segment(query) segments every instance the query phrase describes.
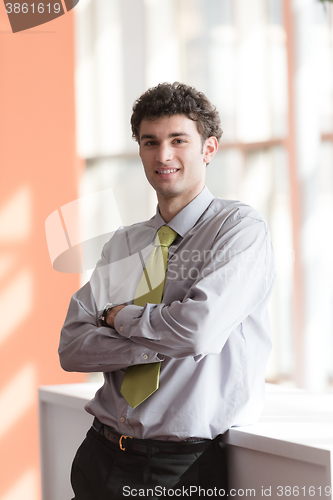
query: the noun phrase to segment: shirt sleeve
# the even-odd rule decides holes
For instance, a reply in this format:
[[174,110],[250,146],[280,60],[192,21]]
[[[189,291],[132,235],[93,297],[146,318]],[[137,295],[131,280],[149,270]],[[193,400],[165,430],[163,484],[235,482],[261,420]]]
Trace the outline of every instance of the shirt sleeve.
[[[62,328],[59,349],[58,351],[62,368],[67,371],[88,372],[110,372],[133,365],[142,364],[161,361],[156,352],[120,335],[112,328],[98,326],[98,319],[99,311],[96,304],[96,298],[92,290],[90,281],[72,297],[65,322]],[[103,253],[98,265],[102,266],[107,262]],[[103,304],[109,301],[106,293],[104,300]],[[100,283],[101,287],[107,287],[107,283]]]
[[246,319],[260,322],[260,317],[266,314],[267,302],[275,279],[273,253],[267,225],[263,220],[246,217],[230,227],[223,237],[217,238],[210,253],[210,258],[205,261],[197,278],[189,288],[183,300],[176,300],[169,305],[163,304],[148,304],[143,308],[131,305],[122,309],[117,315],[115,321],[115,328],[123,338],[131,339],[137,343],[172,358],[182,358],[193,355],[197,361],[207,354],[216,354],[220,353],[231,332]]

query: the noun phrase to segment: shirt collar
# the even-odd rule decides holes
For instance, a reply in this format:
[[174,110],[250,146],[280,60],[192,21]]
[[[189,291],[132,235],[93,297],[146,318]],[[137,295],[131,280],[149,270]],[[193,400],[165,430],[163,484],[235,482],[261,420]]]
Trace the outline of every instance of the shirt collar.
[[[167,225],[175,231],[182,237],[192,228],[203,213],[208,207],[214,198],[209,189],[205,186],[203,190],[170,221]],[[156,215],[154,219],[154,226],[156,231],[162,226],[166,224],[159,211],[158,206],[157,207]]]

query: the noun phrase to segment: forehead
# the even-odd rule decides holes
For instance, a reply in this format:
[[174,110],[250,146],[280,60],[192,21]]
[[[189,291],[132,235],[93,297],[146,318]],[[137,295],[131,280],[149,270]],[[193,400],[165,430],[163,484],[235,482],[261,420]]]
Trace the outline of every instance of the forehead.
[[194,138],[201,138],[197,128],[196,122],[190,119],[184,115],[179,114],[177,115],[167,116],[163,116],[155,120],[151,120],[143,119],[140,125],[140,138],[144,135],[154,136],[160,138],[166,138],[172,135],[178,134],[181,135],[185,134]]

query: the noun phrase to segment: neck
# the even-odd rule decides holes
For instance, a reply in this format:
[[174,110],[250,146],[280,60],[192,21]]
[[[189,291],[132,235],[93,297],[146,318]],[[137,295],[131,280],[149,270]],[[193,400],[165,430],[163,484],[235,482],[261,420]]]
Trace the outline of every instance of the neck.
[[179,205],[176,203],[165,203],[159,200],[158,199],[159,210],[162,217],[166,223],[170,222],[184,207],[184,206]]
[[165,222],[168,223],[186,206],[195,198],[201,191],[197,192],[187,199],[180,199],[179,197],[167,198],[160,196],[157,192],[158,204],[160,213]]

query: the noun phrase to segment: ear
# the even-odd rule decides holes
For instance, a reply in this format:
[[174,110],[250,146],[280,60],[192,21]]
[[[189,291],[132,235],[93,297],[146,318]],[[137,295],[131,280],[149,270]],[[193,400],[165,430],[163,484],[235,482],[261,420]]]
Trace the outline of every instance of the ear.
[[215,136],[210,136],[212,137],[207,138],[204,144],[203,148],[203,152],[204,160],[206,164],[210,163],[210,162],[216,153],[218,149],[218,142]]

